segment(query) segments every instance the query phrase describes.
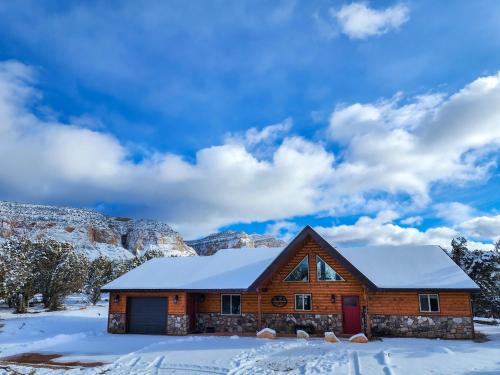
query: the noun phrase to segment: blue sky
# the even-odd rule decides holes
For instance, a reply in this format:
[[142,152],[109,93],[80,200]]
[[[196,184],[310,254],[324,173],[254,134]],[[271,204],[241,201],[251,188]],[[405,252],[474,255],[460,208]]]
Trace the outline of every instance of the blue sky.
[[500,142],[500,5],[497,1],[412,2],[282,1],[263,2],[226,1],[114,2],[0,2],[0,136],[0,150],[3,160],[0,173],[0,199],[97,208],[110,214],[165,219],[189,239],[223,229],[237,229],[289,236],[308,223],[337,243],[346,245],[365,243],[448,243],[453,235],[463,234],[482,247],[500,237],[498,157]]

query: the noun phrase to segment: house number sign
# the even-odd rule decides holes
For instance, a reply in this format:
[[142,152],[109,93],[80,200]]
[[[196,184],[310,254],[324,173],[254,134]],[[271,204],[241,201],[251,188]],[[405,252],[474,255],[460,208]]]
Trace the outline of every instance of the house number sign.
[[271,300],[272,305],[276,307],[284,307],[287,303],[287,299],[285,296],[281,295],[275,295],[277,296],[273,296]]

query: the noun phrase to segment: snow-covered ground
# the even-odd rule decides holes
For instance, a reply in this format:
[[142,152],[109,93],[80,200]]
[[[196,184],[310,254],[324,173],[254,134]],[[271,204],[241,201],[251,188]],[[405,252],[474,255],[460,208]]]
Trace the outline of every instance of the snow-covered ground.
[[[83,374],[267,374],[432,374],[500,374],[500,326],[477,325],[476,329],[488,335],[491,341],[483,342],[418,339],[385,339],[364,344],[357,344],[344,341],[339,344],[324,343],[321,339],[302,340],[290,339],[264,340],[251,337],[235,337],[191,336],[181,337],[130,335],[113,335],[106,333],[107,309],[105,305],[81,309],[75,303],[68,311],[54,312],[43,312],[24,315],[12,315],[8,309],[0,310],[0,357],[29,352],[63,354],[57,361],[64,362],[76,360],[107,363],[99,367],[72,370],[68,373]],[[66,371],[41,368],[36,368],[36,374],[58,374]],[[31,369],[27,367],[15,366],[22,373],[28,373]]]

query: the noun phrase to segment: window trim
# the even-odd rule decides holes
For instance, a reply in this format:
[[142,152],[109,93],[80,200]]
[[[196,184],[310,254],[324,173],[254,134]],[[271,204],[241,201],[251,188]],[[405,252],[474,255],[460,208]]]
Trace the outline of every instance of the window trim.
[[[419,311],[422,313],[440,313],[440,301],[439,294],[437,293],[419,293],[418,296],[419,307]],[[432,311],[431,309],[430,296],[436,296],[437,298],[438,310],[436,311]],[[426,295],[429,306],[429,310],[422,310],[421,301],[421,297]]]
[[[312,295],[311,293],[295,293],[294,296],[294,309],[295,311],[304,312],[308,312],[313,310]],[[310,309],[297,309],[297,297],[298,295],[307,296],[309,296],[310,302]],[[304,303],[302,304],[303,306],[301,307],[304,307]]]
[[[314,254],[316,255],[316,281],[319,282],[345,282],[346,280],[327,262],[318,254]],[[342,280],[323,280],[319,279],[318,267],[317,266],[318,262],[318,258],[331,268],[341,279]]]
[[[242,309],[242,303],[241,294],[230,293],[226,293],[222,294],[221,292],[220,297],[220,309],[221,315],[228,316],[239,316],[243,313],[241,311]],[[231,311],[232,309],[232,297],[234,296],[238,296],[240,299],[240,304],[239,313],[237,314],[229,313],[224,313],[222,304],[223,296],[230,296],[230,301]]]
[[[309,254],[308,254],[302,258],[297,264],[287,275],[283,280],[283,282],[296,283],[309,283],[311,279],[310,276],[310,269],[309,258]],[[298,281],[288,280],[287,279],[300,265],[304,260],[305,259],[307,259],[307,272],[308,276],[307,277],[307,281],[299,280]]]

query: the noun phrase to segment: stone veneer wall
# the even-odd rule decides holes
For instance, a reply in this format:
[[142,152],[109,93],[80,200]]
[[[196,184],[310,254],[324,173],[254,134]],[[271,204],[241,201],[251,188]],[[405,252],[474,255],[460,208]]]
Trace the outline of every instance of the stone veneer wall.
[[271,328],[275,330],[279,333],[295,334],[296,330],[296,326],[300,326],[310,332],[310,327],[316,333],[332,332],[341,333],[343,329],[342,320],[342,314],[330,314],[326,315],[318,314],[262,314],[262,326]]
[[188,316],[186,315],[167,315],[167,334],[170,335],[187,335],[188,333]]
[[371,318],[371,332],[373,336],[419,337],[457,339],[469,339],[473,338],[473,323],[471,317],[424,316],[411,316],[407,315],[403,316],[389,315],[373,315]]
[[222,315],[218,313],[197,313],[197,330],[201,332],[206,332],[212,328],[214,332],[231,332],[229,333],[254,332],[257,330],[257,319],[256,314],[250,313],[244,313],[240,315]]
[[[316,334],[331,331],[338,333],[342,332],[342,314],[325,315],[313,314],[262,314],[262,327],[268,327],[273,329],[280,333],[295,334],[296,327],[300,326],[307,329],[311,326]],[[227,315],[222,315],[218,313],[197,313],[197,331],[204,332],[213,329],[213,332],[227,332],[231,333],[254,332],[257,330],[257,318],[256,314],[248,313],[235,316]]]
[[126,314],[122,313],[110,313],[108,319],[108,332],[113,333],[125,333],[126,331]]

